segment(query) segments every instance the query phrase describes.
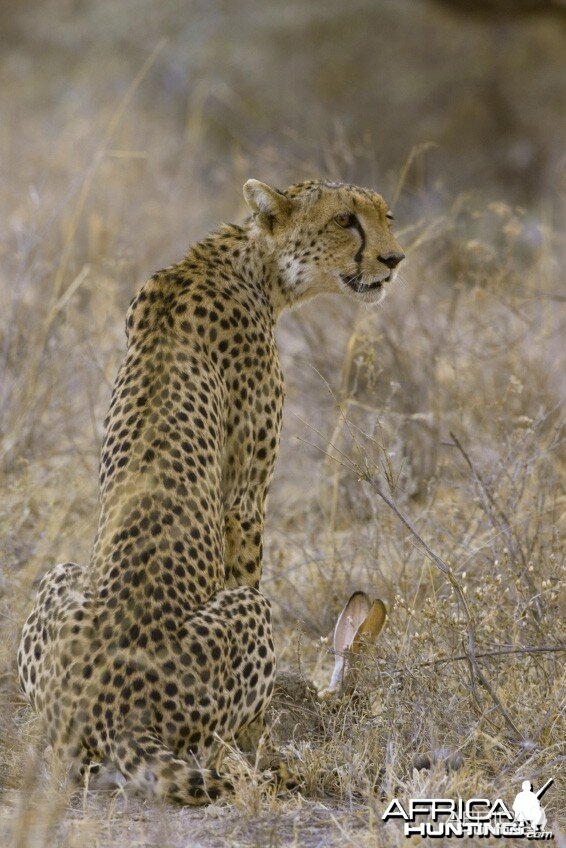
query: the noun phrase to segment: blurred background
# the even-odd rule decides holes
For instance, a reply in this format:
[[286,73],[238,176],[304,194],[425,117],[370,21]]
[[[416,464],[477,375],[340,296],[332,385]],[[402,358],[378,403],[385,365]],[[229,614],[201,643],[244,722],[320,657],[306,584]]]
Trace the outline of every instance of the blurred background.
[[[541,646],[559,637],[558,582],[563,566],[558,519],[564,510],[559,412],[564,386],[563,196],[566,75],[566,4],[559,0],[40,0],[0,3],[0,295],[0,610],[9,694],[0,713],[8,763],[19,760],[13,725],[15,642],[39,577],[56,560],[88,561],[97,519],[99,448],[112,384],[125,348],[124,319],[130,297],[155,270],[178,260],[190,244],[218,224],[243,217],[242,183],[250,176],[280,186],[318,175],[378,189],[395,209],[395,232],[407,255],[398,284],[381,309],[369,312],[339,298],[322,298],[282,317],[278,331],[287,387],[283,441],[269,507],[264,589],[274,602],[281,662],[292,665],[297,657],[297,620],[304,633],[301,649],[307,675],[319,672],[330,660],[316,650],[352,588],[365,588],[384,597],[392,614],[382,644],[394,667],[409,663],[414,690],[402,708],[390,684],[396,736],[378,735],[372,743],[404,775],[417,726],[421,738],[451,738],[455,722],[474,750],[475,774],[490,784],[495,756],[462,678],[415,671],[414,663],[461,651],[462,621],[449,585],[436,574],[386,505],[360,483],[355,464],[366,463],[467,586],[483,647],[504,641]],[[559,703],[559,675],[549,659],[512,667],[508,658],[501,697],[517,723],[529,728]],[[546,747],[532,749],[533,764],[552,776],[551,730]],[[355,468],[349,472],[335,460],[346,455]],[[457,785],[448,790],[465,797],[466,787]]]
[[201,165],[197,172],[225,196],[224,169],[232,166],[235,153],[250,157],[258,172],[268,176],[276,170],[293,176],[299,167],[338,172],[344,179],[369,178],[385,184],[396,176],[414,146],[435,145],[410,181],[431,193],[477,190],[527,204],[553,194],[563,150],[564,46],[565,4],[559,0],[377,0],[286,2],[231,0],[49,0],[19,3],[4,0],[1,9],[3,144],[17,170],[18,184],[33,183],[39,192],[48,188],[72,191],[62,161],[72,152],[76,173],[90,161],[105,123],[142,65],[161,40],[167,39],[125,120],[117,139],[146,153],[145,173],[136,175],[140,196],[168,205],[171,186],[164,182],[159,191],[149,182],[157,169],[180,189],[195,164],[192,143],[197,132],[209,156],[205,173]]
[[[372,186],[395,204],[400,235],[408,229],[408,245],[441,220],[462,233],[461,209],[483,209],[464,225],[468,242],[494,223],[477,218],[493,201],[520,209],[520,249],[530,255],[544,242],[539,223],[556,221],[564,172],[564,105],[566,85],[565,4],[560,0],[387,0],[255,2],[248,0],[48,0],[14,3],[5,0],[0,6],[0,77],[2,178],[0,208],[4,224],[1,243],[6,329],[4,365],[18,365],[11,377],[25,374],[24,360],[8,358],[7,349],[29,351],[28,321],[41,321],[75,278],[89,266],[71,306],[92,307],[105,335],[95,345],[105,350],[114,331],[122,345],[120,322],[110,330],[103,318],[113,303],[120,316],[137,286],[156,269],[177,259],[190,243],[221,221],[243,215],[241,183],[251,176],[283,186],[306,177],[325,176]],[[291,333],[282,351],[290,356],[322,343],[316,336],[321,305],[284,320]],[[12,422],[14,445],[4,452],[10,462],[18,445],[27,447],[41,421],[33,404],[26,419]],[[315,364],[329,377],[341,362],[346,337],[336,333]],[[14,412],[10,374],[5,374],[0,401],[7,416]],[[79,400],[72,386],[86,385],[72,368],[69,401]],[[50,365],[48,344],[43,344],[36,367]],[[341,303],[336,320],[351,320],[352,307]],[[448,256],[434,256],[439,279]],[[418,263],[407,261],[404,275],[413,278]],[[76,426],[65,407],[61,426]],[[69,316],[58,311],[55,325],[60,329]],[[453,261],[447,273],[453,282],[458,271]],[[114,362],[104,368],[110,380]]]
[[[96,513],[98,454],[109,393],[124,347],[123,320],[128,303],[139,285],[157,269],[180,258],[189,245],[220,222],[245,215],[241,186],[251,176],[282,186],[313,175],[351,181],[379,190],[395,208],[397,234],[408,255],[397,292],[378,312],[357,311],[350,302],[326,297],[284,316],[278,329],[288,391],[282,454],[271,500],[270,519],[278,532],[299,512],[301,524],[340,517],[344,525],[368,511],[321,452],[313,427],[346,450],[352,440],[340,421],[338,402],[367,434],[380,427],[400,498],[423,498],[451,455],[445,444],[452,419],[488,433],[476,447],[488,462],[498,448],[490,442],[496,421],[507,423],[511,410],[487,415],[490,400],[512,399],[514,416],[533,416],[544,392],[552,409],[560,383],[559,265],[563,256],[561,190],[564,186],[565,4],[559,0],[383,0],[256,2],[249,0],[47,0],[13,4],[7,0],[0,5],[0,136],[2,157],[0,270],[3,302],[0,343],[2,436],[0,458],[11,485],[33,474],[68,511],[81,513],[85,525],[72,525],[83,556],[88,556]],[[25,557],[38,541],[21,531],[8,540]],[[64,530],[59,554],[45,542],[49,558],[66,555]],[[509,388],[509,378],[528,383],[528,389]]]
[[[251,176],[282,186],[313,175],[341,179],[377,188],[395,208],[397,234],[408,255],[396,294],[377,312],[358,311],[348,302],[328,297],[284,317],[278,329],[289,394],[280,462],[269,515],[278,531],[298,512],[302,523],[341,516],[344,524],[368,511],[329,466],[311,427],[347,448],[351,438],[340,423],[339,401],[367,434],[381,426],[401,499],[423,497],[450,454],[445,445],[452,418],[487,434],[476,447],[488,462],[493,457],[492,432],[497,420],[507,423],[511,410],[487,415],[490,400],[512,399],[514,416],[533,416],[544,392],[552,409],[560,381],[559,267],[563,256],[561,190],[564,186],[565,4],[559,0],[383,0],[256,2],[249,0],[47,0],[13,4],[7,0],[0,5],[1,188],[0,284],[3,292],[1,359],[2,466],[11,486],[34,474],[69,511],[81,513],[80,550],[87,557],[96,513],[98,454],[109,393],[124,347],[123,320],[128,303],[138,286],[158,268],[177,260],[190,244],[220,222],[245,215],[241,186]],[[33,533],[10,533],[8,541],[24,558],[34,547]],[[45,537],[49,557],[66,556],[64,530],[59,554]],[[334,491],[332,508],[325,502],[327,485]],[[510,377],[529,386],[509,389]]]

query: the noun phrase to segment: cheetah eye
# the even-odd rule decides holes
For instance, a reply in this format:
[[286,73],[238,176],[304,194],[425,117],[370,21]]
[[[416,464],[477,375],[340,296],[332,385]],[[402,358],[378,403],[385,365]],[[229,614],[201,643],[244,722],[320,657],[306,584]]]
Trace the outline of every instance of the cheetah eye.
[[344,212],[335,216],[334,220],[340,227],[344,228],[348,228],[354,226],[356,219],[355,215],[349,212]]
[[394,216],[391,212],[387,212],[386,214],[386,218],[391,221],[395,220]]

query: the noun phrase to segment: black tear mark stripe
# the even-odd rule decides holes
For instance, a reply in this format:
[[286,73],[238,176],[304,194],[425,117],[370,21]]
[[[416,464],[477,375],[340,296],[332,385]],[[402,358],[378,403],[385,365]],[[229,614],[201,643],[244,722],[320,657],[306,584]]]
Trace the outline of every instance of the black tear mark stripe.
[[361,243],[359,248],[354,258],[359,274],[361,271],[361,264],[366,244],[366,237],[365,232],[358,218],[354,214],[352,224],[357,231],[361,239]]

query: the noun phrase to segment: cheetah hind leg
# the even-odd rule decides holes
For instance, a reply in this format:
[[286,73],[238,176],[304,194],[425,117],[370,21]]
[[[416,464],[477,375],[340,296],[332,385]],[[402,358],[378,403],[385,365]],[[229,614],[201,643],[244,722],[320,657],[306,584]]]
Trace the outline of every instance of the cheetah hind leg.
[[233,786],[230,780],[212,768],[199,768],[179,757],[165,745],[158,735],[142,727],[130,727],[125,729],[115,737],[113,748],[113,761],[131,785],[148,795],[160,800],[191,806],[203,805],[233,791]]
[[304,777],[298,765],[279,751],[272,738],[269,728],[266,724],[264,716],[260,716],[237,734],[237,744],[241,751],[246,754],[249,761],[255,761],[259,770],[263,772],[269,783],[273,785],[277,792],[286,791],[293,791],[301,788],[304,784]]

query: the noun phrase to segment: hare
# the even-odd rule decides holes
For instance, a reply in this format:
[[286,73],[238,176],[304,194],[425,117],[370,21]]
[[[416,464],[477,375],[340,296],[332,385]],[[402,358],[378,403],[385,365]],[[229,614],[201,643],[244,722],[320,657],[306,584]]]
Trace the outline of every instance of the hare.
[[334,668],[329,686],[321,691],[320,696],[326,699],[336,695],[351,693],[356,685],[361,661],[368,650],[376,641],[384,625],[387,615],[386,607],[382,600],[377,599],[372,602],[365,592],[356,591],[352,595],[338,617],[335,627],[333,643],[335,659]]
[[[322,746],[334,735],[337,725],[349,732],[357,733],[366,718],[372,715],[372,692],[374,688],[361,679],[362,670],[369,670],[372,651],[386,621],[387,613],[384,603],[379,598],[372,601],[365,592],[356,591],[351,596],[336,620],[333,639],[334,666],[328,686],[318,691],[312,682],[295,672],[281,672],[277,674],[273,698],[267,717],[273,739],[282,746],[292,743],[311,743],[315,741]],[[416,751],[411,766],[418,771],[438,768],[447,772],[460,770],[464,761],[462,754],[447,747],[433,745],[427,750]]]
[[274,693],[269,714],[269,722],[274,736],[280,744],[324,735],[325,717],[348,698],[351,706],[357,711],[362,709],[362,698],[355,691],[363,661],[374,646],[385,622],[387,614],[385,604],[379,598],[372,602],[366,592],[356,591],[351,596],[339,615],[334,628],[333,645],[335,661],[329,685],[318,691],[314,684],[296,672],[281,672],[277,675]]

